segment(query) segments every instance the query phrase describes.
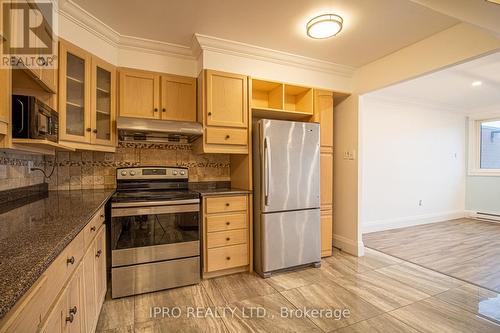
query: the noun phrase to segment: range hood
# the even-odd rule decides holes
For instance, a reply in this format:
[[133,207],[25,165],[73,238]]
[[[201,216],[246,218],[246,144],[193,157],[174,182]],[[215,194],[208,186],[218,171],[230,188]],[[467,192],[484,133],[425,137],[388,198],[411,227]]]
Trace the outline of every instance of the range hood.
[[135,118],[131,117],[118,117],[117,122],[118,136],[120,141],[136,141],[159,142],[187,142],[191,143],[203,134],[203,130],[201,124],[192,122],[169,121],[165,120]]

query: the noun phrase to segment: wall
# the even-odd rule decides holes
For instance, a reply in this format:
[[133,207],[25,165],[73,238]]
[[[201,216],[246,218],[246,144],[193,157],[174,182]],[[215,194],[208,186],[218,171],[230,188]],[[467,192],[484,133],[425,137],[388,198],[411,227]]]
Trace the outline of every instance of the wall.
[[444,111],[439,108],[377,97],[373,97],[369,94],[362,97],[360,111],[360,168],[361,176],[360,221],[363,233],[445,220],[463,217],[465,208],[466,152],[466,115]]
[[108,153],[87,151],[67,152],[58,152],[56,157],[45,157],[47,163],[46,170],[50,172],[55,162],[54,175],[48,181],[50,190],[66,190],[112,188],[116,186],[115,181],[117,167],[142,166],[172,166],[189,167],[189,181],[193,182],[206,181],[230,181],[230,167],[229,156],[224,154],[207,154],[199,155],[192,152],[190,144],[162,144],[140,143],[120,143],[116,153]]
[[43,183],[44,179],[42,173],[38,172],[39,171],[29,173],[28,168],[28,163],[32,162],[34,167],[38,167],[43,168],[44,164],[43,156],[37,155],[32,155],[10,152],[0,152],[0,191],[8,190]]

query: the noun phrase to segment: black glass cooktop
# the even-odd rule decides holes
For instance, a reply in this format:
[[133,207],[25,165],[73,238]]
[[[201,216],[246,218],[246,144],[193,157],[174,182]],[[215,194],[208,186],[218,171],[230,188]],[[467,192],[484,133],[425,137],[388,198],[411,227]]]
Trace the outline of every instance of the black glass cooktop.
[[186,190],[149,190],[145,191],[117,191],[114,195],[112,199],[113,202],[128,202],[151,201],[165,201],[174,200],[195,199],[199,198],[199,193],[194,191]]

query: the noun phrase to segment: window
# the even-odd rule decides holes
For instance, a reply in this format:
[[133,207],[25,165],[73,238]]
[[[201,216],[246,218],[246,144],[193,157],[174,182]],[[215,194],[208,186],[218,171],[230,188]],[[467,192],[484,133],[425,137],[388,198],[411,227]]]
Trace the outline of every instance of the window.
[[482,119],[471,119],[469,129],[469,174],[474,175],[489,175],[500,176],[500,117],[496,118]]

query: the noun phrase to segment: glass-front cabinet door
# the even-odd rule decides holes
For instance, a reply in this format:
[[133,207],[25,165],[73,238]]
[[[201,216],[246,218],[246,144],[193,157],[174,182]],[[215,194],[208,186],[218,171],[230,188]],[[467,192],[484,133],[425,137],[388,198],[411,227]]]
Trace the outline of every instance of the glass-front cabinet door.
[[97,58],[92,58],[92,80],[91,97],[92,103],[91,112],[92,144],[105,145],[110,146],[114,145],[115,114],[116,110],[115,103],[115,89],[116,81],[115,68],[111,65]]
[[91,139],[91,130],[90,125],[91,121],[89,112],[90,106],[90,57],[88,53],[66,42],[60,42],[60,66],[59,70],[60,78],[59,106],[60,110],[60,140],[68,141],[89,143]]

